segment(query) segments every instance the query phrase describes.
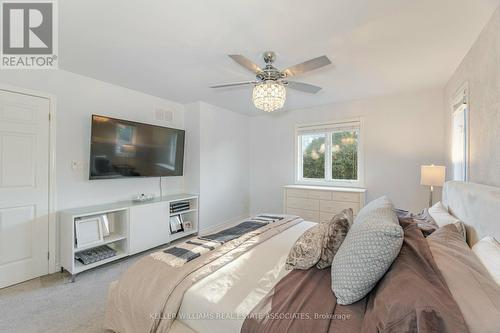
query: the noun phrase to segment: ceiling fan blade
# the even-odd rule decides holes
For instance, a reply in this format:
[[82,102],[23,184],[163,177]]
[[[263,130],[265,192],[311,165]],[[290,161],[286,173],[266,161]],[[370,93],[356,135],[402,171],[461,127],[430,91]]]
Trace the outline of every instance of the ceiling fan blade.
[[295,76],[306,72],[326,66],[332,63],[327,56],[321,56],[316,58],[315,58],[293,66],[286,69],[281,72],[287,77]]
[[213,85],[209,87],[212,88],[222,88],[226,87],[239,86],[252,84],[256,84],[258,82],[256,81],[243,81],[241,82],[236,82],[223,84]]
[[318,93],[322,88],[317,86],[301,82],[289,81],[287,81],[287,87],[304,92],[315,94],[313,93]]
[[262,72],[262,69],[257,65],[243,55],[227,55],[231,58],[236,62],[250,71],[256,74]]

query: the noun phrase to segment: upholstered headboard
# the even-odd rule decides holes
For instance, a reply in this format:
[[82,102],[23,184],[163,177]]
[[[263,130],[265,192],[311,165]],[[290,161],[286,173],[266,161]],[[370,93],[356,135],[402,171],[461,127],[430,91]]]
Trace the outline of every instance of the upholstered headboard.
[[444,206],[448,208],[449,212],[465,223],[467,228],[467,240],[470,246],[474,245],[478,241],[486,236],[492,236],[500,240],[500,188],[467,182],[450,181],[446,183],[443,188],[442,199]]

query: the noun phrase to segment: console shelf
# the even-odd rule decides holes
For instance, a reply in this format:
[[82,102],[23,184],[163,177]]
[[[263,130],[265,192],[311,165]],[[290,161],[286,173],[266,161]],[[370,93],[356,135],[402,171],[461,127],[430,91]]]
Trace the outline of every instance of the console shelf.
[[117,254],[113,257],[102,260],[91,264],[85,265],[78,261],[75,262],[75,267],[73,276],[74,275],[75,275],[82,272],[105,264],[128,256],[128,254],[124,251],[117,251]]
[[[75,275],[80,273],[149,249],[171,242],[180,238],[197,234],[198,230],[198,196],[191,194],[175,194],[143,202],[126,201],[94,206],[83,207],[62,211],[59,216],[60,232],[60,252],[61,270],[67,270],[71,275],[71,281],[74,281]],[[108,218],[110,233],[100,243],[77,247],[75,233],[75,222],[83,218],[99,217],[104,215]],[[74,254],[104,245],[109,247],[116,251],[115,256],[86,265],[76,259]],[[180,215],[182,220],[191,222],[191,228],[172,234],[170,230],[170,217]],[[189,202],[189,208],[182,212],[170,213],[171,205],[179,202]]]
[[171,242],[178,239],[192,235],[197,233],[197,231],[195,230],[188,230],[190,231],[186,231],[177,233],[171,235],[170,240]]
[[[98,246],[105,245],[123,240],[124,240],[128,237],[125,235],[124,235],[116,233],[117,234],[110,234],[109,236],[105,237],[104,238],[103,242],[98,245]],[[74,249],[75,254],[76,253],[92,248],[96,247],[96,245],[92,245],[88,246],[78,248],[76,246]]]
[[182,211],[174,213],[170,213],[170,216],[173,216],[181,214],[185,214],[193,212],[197,212],[197,209],[190,209],[188,210]]

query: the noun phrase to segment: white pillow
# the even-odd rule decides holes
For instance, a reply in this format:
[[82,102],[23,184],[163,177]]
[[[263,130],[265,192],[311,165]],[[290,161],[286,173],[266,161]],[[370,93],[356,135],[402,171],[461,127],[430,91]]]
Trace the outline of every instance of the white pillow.
[[466,230],[464,225],[461,220],[451,215],[441,202],[438,202],[427,210],[429,214],[439,227],[442,227],[449,224],[454,224],[458,230],[463,236],[466,240]]
[[460,220],[450,214],[449,213],[447,209],[445,208],[441,202],[437,202],[437,203],[428,209],[428,211],[431,216],[439,227],[442,227],[449,224],[453,224],[459,222],[460,222]]
[[472,248],[472,250],[476,255],[497,284],[500,286],[500,244],[495,238],[491,237],[485,237],[475,244]]

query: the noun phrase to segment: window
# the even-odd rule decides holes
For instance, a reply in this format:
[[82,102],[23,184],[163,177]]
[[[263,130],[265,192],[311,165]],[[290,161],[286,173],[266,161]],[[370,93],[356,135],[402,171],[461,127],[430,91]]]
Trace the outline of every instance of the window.
[[296,127],[297,141],[297,182],[302,183],[329,185],[362,186],[361,169],[361,142],[360,138],[361,128],[361,121],[345,121],[341,122],[311,125],[301,125]]
[[468,131],[469,133],[468,125],[469,121],[468,92],[467,85],[459,90],[454,100],[452,118],[452,176],[453,180],[466,181],[468,180],[469,146],[468,139]]

